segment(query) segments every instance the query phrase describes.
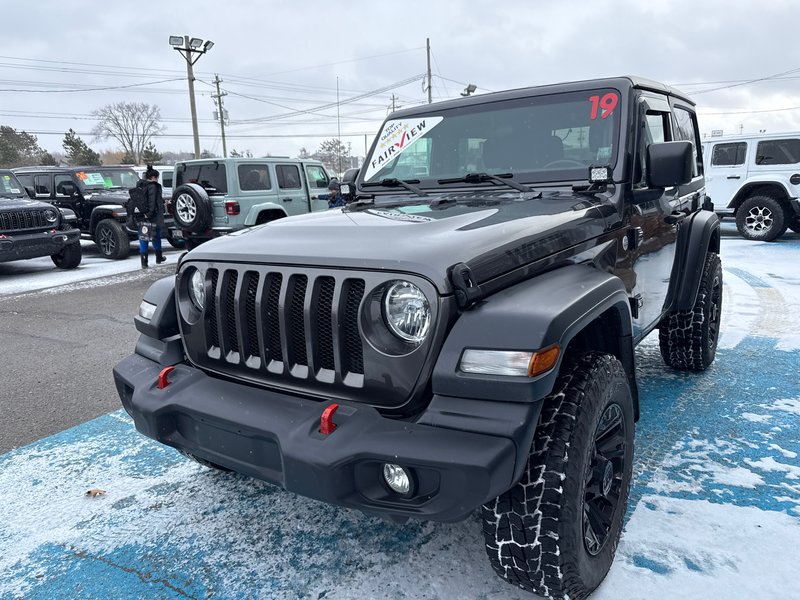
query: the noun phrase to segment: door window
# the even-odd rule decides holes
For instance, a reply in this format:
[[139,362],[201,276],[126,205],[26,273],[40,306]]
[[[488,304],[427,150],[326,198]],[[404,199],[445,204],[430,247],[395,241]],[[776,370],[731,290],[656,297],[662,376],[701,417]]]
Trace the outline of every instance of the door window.
[[712,152],[711,166],[734,166],[744,164],[746,152],[746,142],[738,142],[736,143],[723,143],[714,145]]
[[45,195],[49,196],[51,192],[50,185],[50,175],[36,175],[34,178],[34,187],[36,196]]
[[276,174],[278,182],[278,187],[282,189],[301,189],[302,187],[300,179],[299,168],[295,165],[276,165]]
[[306,172],[309,184],[309,187],[326,189],[329,181],[327,174],[322,167],[314,165],[306,166]]
[[794,164],[800,162],[800,139],[790,138],[791,139],[771,140],[767,140],[758,142],[755,160],[755,165],[767,165]]
[[676,106],[673,112],[675,123],[675,131],[674,140],[687,141],[692,142],[694,163],[693,174],[694,178],[698,176],[702,167],[698,152],[699,140],[693,114],[687,110],[680,107]]
[[75,190],[76,188],[71,175],[54,175],[54,185],[57,197],[69,197],[71,192]]
[[634,181],[634,187],[639,189],[647,187],[646,159],[647,153],[647,148],[650,144],[659,142],[670,141],[669,117],[669,113],[653,111],[649,111],[643,116],[635,166]]
[[173,171],[166,171],[161,173],[162,184],[164,187],[171,188],[173,181]]

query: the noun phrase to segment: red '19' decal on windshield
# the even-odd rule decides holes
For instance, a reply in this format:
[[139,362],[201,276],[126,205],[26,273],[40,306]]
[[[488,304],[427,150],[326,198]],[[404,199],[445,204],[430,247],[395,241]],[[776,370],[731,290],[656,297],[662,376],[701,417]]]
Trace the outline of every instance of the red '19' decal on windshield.
[[603,120],[611,115],[616,107],[619,100],[617,94],[610,92],[601,97],[597,95],[590,97],[591,109],[590,120],[596,120],[600,116]]

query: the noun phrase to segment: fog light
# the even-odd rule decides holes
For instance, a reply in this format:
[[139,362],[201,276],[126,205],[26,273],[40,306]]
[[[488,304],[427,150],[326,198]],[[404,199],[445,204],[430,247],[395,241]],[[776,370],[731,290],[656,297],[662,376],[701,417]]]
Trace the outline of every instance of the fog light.
[[404,468],[396,464],[386,463],[383,468],[383,477],[390,489],[399,494],[404,495],[408,495],[411,490],[411,478],[409,472]]

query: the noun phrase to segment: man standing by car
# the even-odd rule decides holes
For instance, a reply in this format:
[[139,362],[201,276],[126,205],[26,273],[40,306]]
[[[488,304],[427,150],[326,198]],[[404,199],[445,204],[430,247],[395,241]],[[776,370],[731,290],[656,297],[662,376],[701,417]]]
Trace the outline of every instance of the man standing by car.
[[156,256],[156,264],[161,263],[167,260],[163,257],[161,243],[161,231],[165,228],[164,217],[164,203],[162,193],[162,186],[158,182],[160,173],[149,164],[145,174],[147,182],[145,186],[145,197],[147,209],[145,214],[146,220],[140,227],[140,234],[139,239],[141,263],[142,268],[148,268],[148,259],[149,243],[151,240]]

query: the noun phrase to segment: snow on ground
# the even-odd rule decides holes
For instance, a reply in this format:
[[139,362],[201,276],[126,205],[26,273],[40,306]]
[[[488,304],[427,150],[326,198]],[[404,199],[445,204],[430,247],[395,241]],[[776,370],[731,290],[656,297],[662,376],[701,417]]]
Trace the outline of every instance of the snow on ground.
[[[76,269],[64,270],[56,268],[49,256],[0,264],[0,296],[28,292],[91,280],[96,280],[95,285],[107,285],[114,281],[100,278],[138,271],[141,268],[137,244],[131,244],[131,254],[128,258],[114,261],[101,257],[93,243],[83,239],[82,244],[83,256],[81,264]],[[175,264],[182,251],[176,250],[164,241],[163,250],[167,260],[164,264]],[[151,265],[154,261],[154,254],[151,248],[150,255]]]
[[[494,599],[533,598],[499,580],[491,571],[483,550],[478,513],[457,524],[420,523],[392,524],[353,511],[320,504],[245,477],[206,470],[136,433],[130,419],[121,410],[0,457],[0,598],[111,597],[194,597],[352,600],[365,598]],[[664,368],[654,335],[637,350],[641,419],[637,425],[634,471],[627,521],[614,566],[594,597],[601,599],[712,598],[751,600],[755,598],[799,598],[796,569],[800,528],[800,384],[797,376],[800,322],[800,236],[795,234],[772,244],[750,243],[733,236],[726,224],[722,252],[726,280],[722,332],[716,363],[704,374],[678,373]],[[83,496],[93,486],[108,492],[95,498]]]

